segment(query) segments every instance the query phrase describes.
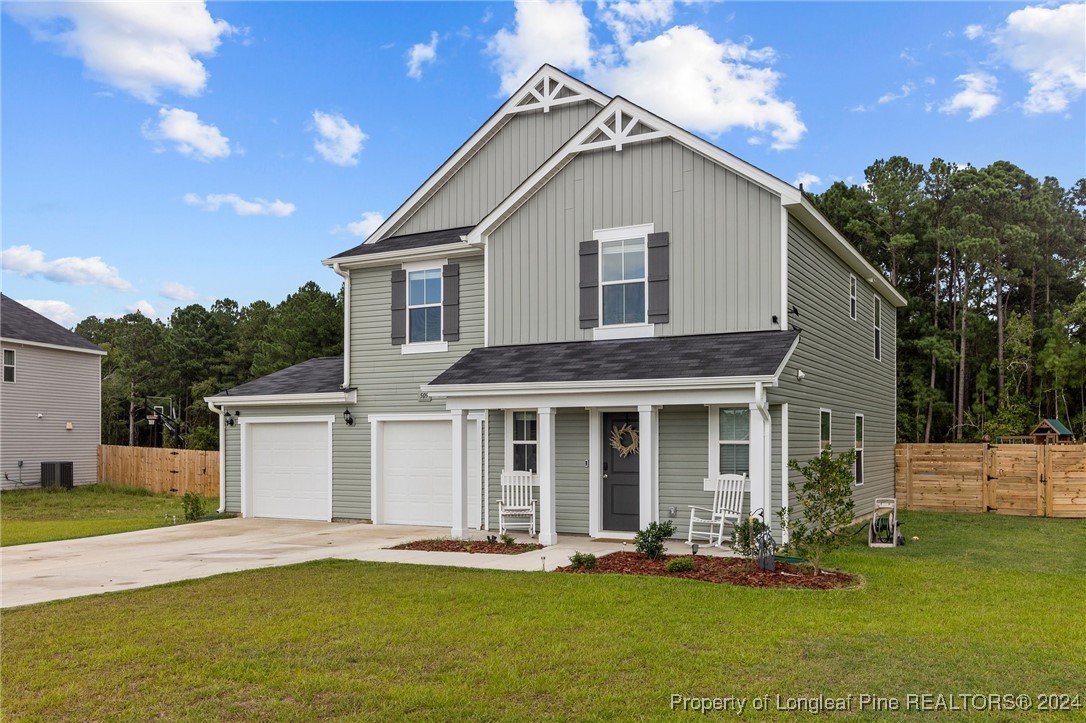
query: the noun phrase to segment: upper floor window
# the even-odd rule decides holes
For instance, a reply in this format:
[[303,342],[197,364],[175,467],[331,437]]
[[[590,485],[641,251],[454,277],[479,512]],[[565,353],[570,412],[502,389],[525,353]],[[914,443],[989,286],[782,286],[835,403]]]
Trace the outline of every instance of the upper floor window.
[[750,409],[734,408],[721,408],[719,412],[719,466],[718,473],[723,474],[744,474],[749,473],[750,423]]
[[824,453],[830,450],[832,441],[831,436],[832,425],[831,420],[832,415],[830,410],[822,409],[820,412],[820,452]]
[[3,382],[15,383],[15,375],[16,357],[15,350],[9,349],[3,349]]
[[513,422],[512,463],[514,471],[522,471],[537,472],[537,465],[538,429],[536,412],[528,411],[513,412]]
[[850,276],[850,317],[853,321],[857,319],[857,296],[858,286],[856,276]]
[[408,272],[408,343],[434,342],[442,340],[442,268],[425,269]]
[[881,301],[877,295],[875,295],[873,309],[873,352],[875,360],[881,360]]
[[601,242],[600,246],[602,325],[641,324],[646,321],[646,266],[646,237],[622,239]]

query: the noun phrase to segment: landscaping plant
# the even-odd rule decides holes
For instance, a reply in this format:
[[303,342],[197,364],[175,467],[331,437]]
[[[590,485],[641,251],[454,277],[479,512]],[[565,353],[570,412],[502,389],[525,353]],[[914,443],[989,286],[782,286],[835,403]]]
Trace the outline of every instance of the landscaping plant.
[[506,545],[513,545],[516,539],[507,533],[502,533],[500,537],[501,542]]
[[182,504],[184,512],[184,519],[188,521],[193,521],[198,520],[204,516],[206,512],[204,498],[195,492],[190,491],[185,493],[182,498]]
[[595,555],[591,553],[587,553],[575,552],[569,559],[572,567],[576,569],[590,569],[596,567],[597,559]]
[[732,536],[731,547],[736,553],[745,558],[752,561],[758,555],[757,543],[758,537],[769,527],[758,517],[750,514],[741,523],[736,526]]
[[805,481],[801,486],[790,481],[788,488],[802,510],[802,519],[794,519],[789,513],[790,507],[780,511],[782,526],[789,533],[789,547],[808,559],[814,567],[815,574],[821,573],[823,557],[846,542],[842,531],[855,518],[852,491],[855,451],[850,449],[839,455],[834,455],[830,449],[818,455],[802,466],[794,459],[789,461],[789,469],[800,472]]
[[675,533],[674,523],[670,520],[663,522],[653,522],[643,529],[637,532],[634,539],[636,551],[645,555],[651,559],[661,559],[664,555],[664,541]]
[[677,557],[668,561],[665,566],[666,571],[670,573],[688,572],[694,569],[694,562],[692,557]]

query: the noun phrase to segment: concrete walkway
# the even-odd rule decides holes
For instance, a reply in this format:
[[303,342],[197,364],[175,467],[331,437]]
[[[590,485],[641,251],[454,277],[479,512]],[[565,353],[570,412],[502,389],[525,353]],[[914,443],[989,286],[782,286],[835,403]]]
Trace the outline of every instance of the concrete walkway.
[[[574,551],[590,552],[598,556],[624,549],[621,542],[591,540],[581,536],[562,536],[557,545],[515,556],[444,552],[401,551],[384,549],[407,541],[448,536],[448,528],[236,518],[96,537],[0,548],[0,607],[10,607],[204,577],[230,572],[285,565],[328,558],[520,571],[550,570],[565,565]],[[690,552],[687,545],[675,542],[667,544],[671,553]],[[487,533],[472,531],[474,539],[483,539]]]

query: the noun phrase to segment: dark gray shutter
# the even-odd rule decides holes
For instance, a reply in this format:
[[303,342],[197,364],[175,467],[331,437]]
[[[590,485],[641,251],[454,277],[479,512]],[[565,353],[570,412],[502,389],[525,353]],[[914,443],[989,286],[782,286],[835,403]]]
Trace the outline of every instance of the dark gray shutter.
[[595,240],[581,242],[579,246],[580,270],[579,297],[579,314],[580,328],[584,329],[598,327],[599,317],[599,300],[598,296],[599,274],[599,243]]
[[391,345],[402,345],[406,343],[407,321],[407,275],[406,270],[392,270],[391,277]]
[[443,340],[448,341],[459,341],[459,264],[447,264],[442,268]]
[[664,232],[649,234],[647,239],[648,259],[647,291],[648,299],[648,316],[647,321],[654,324],[665,323],[669,322],[669,232]]

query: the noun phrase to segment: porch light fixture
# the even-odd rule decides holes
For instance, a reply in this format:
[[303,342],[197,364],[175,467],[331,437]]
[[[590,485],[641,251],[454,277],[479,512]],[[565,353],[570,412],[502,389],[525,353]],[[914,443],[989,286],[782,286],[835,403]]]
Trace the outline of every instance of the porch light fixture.
[[344,421],[348,426],[353,426],[354,422],[354,419],[349,409],[350,408],[345,408],[343,415]]
[[[236,421],[234,417],[229,410],[226,410],[224,414],[224,423],[228,426],[232,427],[235,426]],[[241,416],[241,412],[239,411],[236,413],[239,418]]]

